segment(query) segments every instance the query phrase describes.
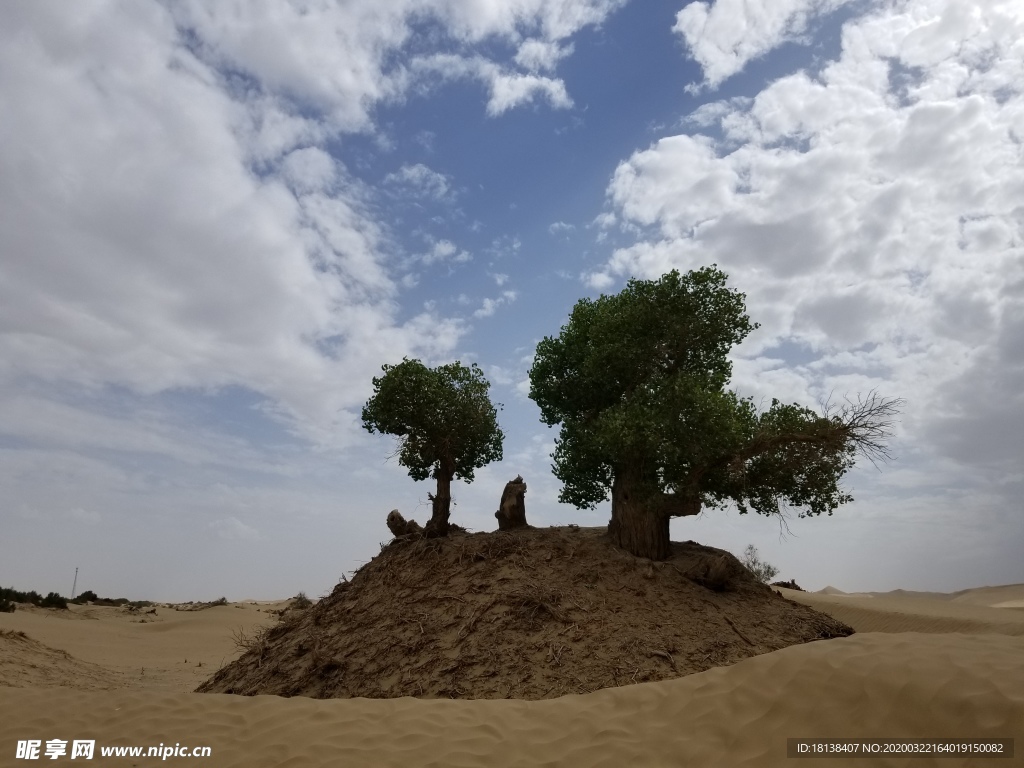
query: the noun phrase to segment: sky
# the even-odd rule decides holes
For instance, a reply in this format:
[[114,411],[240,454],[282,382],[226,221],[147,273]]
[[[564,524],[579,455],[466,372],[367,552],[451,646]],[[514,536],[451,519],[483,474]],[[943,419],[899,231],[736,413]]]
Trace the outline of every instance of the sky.
[[14,0],[0,8],[0,586],[167,601],[320,596],[380,551],[390,509],[425,522],[431,483],[412,481],[394,457],[394,440],[364,431],[359,414],[383,365],[413,356],[429,364],[478,363],[489,379],[505,435],[504,459],[453,485],[453,521],[475,531],[493,530],[502,487],[519,473],[527,480],[526,514],[532,525],[606,525],[609,502],[590,512],[559,503],[550,457],[557,432],[541,424],[527,376],[538,340],[558,334],[578,299],[618,292],[628,281],[718,264],[760,328],[732,350],[733,389],[759,403],[841,401],[871,392],[905,400],[884,465],[862,462],[843,481],[855,500],[828,517],[779,519],[724,510],[672,521],[672,536],[741,553],[746,544],[806,589],[947,591],[1024,581],[1024,9],[1017,0],[324,0],[261,2]]

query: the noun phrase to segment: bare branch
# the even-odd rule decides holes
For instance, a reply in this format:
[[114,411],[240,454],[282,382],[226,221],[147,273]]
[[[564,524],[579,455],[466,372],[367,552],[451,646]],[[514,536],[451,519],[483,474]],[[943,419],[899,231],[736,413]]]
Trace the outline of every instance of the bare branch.
[[893,435],[892,427],[896,416],[906,401],[902,398],[886,399],[879,396],[875,390],[871,390],[866,397],[857,396],[856,402],[844,395],[845,404],[836,405],[830,402],[831,396],[821,403],[823,417],[841,426],[849,443],[878,469],[877,460],[888,461],[894,459],[884,442]]

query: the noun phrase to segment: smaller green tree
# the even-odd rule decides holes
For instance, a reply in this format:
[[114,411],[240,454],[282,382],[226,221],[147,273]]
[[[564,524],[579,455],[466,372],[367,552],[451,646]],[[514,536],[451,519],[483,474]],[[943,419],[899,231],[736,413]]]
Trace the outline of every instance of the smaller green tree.
[[502,458],[503,433],[497,422],[497,409],[490,401],[488,393],[490,385],[476,363],[467,368],[458,361],[431,369],[418,360],[405,358],[400,364],[382,366],[383,375],[372,380],[374,393],[362,410],[363,425],[369,432],[394,435],[400,439],[397,454],[401,465],[408,468],[410,476],[418,481],[434,478],[437,484],[436,492],[432,497],[432,513],[423,533],[429,537],[446,536],[449,528],[452,479],[473,482],[475,470]]

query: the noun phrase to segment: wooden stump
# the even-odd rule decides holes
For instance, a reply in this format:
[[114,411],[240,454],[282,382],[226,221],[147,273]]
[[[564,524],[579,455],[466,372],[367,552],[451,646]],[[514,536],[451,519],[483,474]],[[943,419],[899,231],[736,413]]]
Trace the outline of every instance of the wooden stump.
[[513,480],[507,483],[502,494],[499,510],[494,514],[498,521],[499,529],[503,531],[523,527],[527,527],[524,496],[527,488],[526,484],[520,475]]
[[406,521],[398,509],[394,509],[387,515],[387,526],[396,538],[412,534],[418,534],[422,533],[422,529],[418,523],[414,520]]

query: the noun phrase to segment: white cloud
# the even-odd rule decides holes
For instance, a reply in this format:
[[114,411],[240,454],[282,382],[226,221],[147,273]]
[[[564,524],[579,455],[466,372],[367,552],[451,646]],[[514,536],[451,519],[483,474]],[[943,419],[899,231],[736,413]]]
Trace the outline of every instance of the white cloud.
[[488,366],[488,375],[490,380],[496,384],[505,386],[512,385],[514,381],[511,371],[500,366],[494,365]]
[[573,103],[562,81],[534,75],[498,74],[491,79],[491,97],[487,106],[488,115],[496,116],[524,103],[531,103],[537,95],[545,97],[553,107],[563,109],[571,107]]
[[575,230],[575,226],[566,222],[558,221],[551,224],[548,228],[549,232],[553,235],[557,235],[561,233],[568,233]]
[[530,73],[522,73],[511,70],[480,56],[468,57],[447,53],[424,56],[413,60],[409,65],[413,79],[423,87],[435,87],[438,76],[443,80],[473,79],[485,83],[490,93],[486,109],[488,116],[496,117],[513,108],[531,103],[538,97],[546,99],[552,107],[563,109],[571,107],[573,103],[562,80]]
[[682,36],[692,56],[704,68],[704,86],[714,88],[731,76],[741,71],[749,61],[758,58],[779,45],[798,36],[805,31],[809,20],[815,16],[833,11],[852,0],[773,0],[769,2],[749,2],[745,0],[713,0],[713,2],[693,2],[686,5],[678,12],[673,31]]
[[470,261],[473,257],[465,250],[459,250],[455,244],[446,239],[444,239],[434,242],[430,251],[418,257],[425,266],[444,261],[449,261],[457,263],[464,263]]
[[736,111],[748,107],[752,99],[745,97],[735,97],[731,99],[705,103],[687,115],[682,122],[688,127],[707,128],[718,126],[723,118],[733,115]]
[[308,147],[289,152],[283,159],[281,165],[281,176],[297,194],[328,191],[337,178],[337,163],[328,153],[317,147]]
[[[593,287],[611,276],[656,276],[672,268],[688,269],[717,262],[747,296],[748,312],[761,326],[737,352],[737,383],[754,391],[777,389],[796,399],[810,402],[833,389],[855,393],[877,385],[885,395],[908,398],[901,439],[923,455],[936,451],[962,462],[962,477],[996,478],[1024,457],[1024,426],[1015,407],[1024,371],[1024,177],[1019,173],[1024,113],[1024,9],[1019,4],[918,0],[875,10],[844,24],[842,54],[815,78],[801,72],[771,83],[751,100],[720,102],[696,111],[689,124],[697,129],[720,124],[721,138],[696,133],[665,137],[619,166],[607,190],[619,216],[650,229],[648,237],[615,252],[605,268],[585,277]],[[759,360],[781,343],[798,344],[816,359],[808,365],[765,367]],[[710,80],[728,71],[708,64]],[[933,478],[936,484],[954,482],[953,475]]]
[[[518,53],[507,65],[482,56],[452,57],[443,68],[449,76],[478,78],[492,90],[487,112],[493,116],[542,96],[559,108],[571,103],[561,81],[535,75],[550,70],[573,49],[561,42],[584,27],[598,25],[626,0],[514,0],[498,3],[475,0],[391,0],[376,2],[305,4],[281,3],[272,8],[246,5],[209,4],[198,0],[184,0],[167,6],[175,25],[189,33],[197,57],[214,68],[235,72],[250,81],[232,83],[232,90],[244,92],[245,109],[238,121],[251,133],[251,146],[265,158],[341,132],[374,131],[373,110],[378,103],[402,101],[413,90],[429,86],[422,78],[437,74],[417,39],[420,61],[406,58],[414,22],[438,21],[437,47],[467,49],[497,39],[516,44]],[[154,13],[147,8],[133,11],[135,17]],[[323,115],[323,120],[305,118],[310,111]]]
[[426,165],[418,163],[413,165],[404,165],[396,172],[388,174],[384,179],[384,184],[398,187],[412,195],[440,200],[448,196],[450,189],[450,183],[448,177],[431,169]]
[[606,290],[615,284],[615,279],[605,271],[584,273],[580,278],[584,285],[592,289],[600,291]]
[[525,69],[531,72],[550,71],[554,69],[560,60],[572,54],[573,50],[573,45],[561,46],[556,42],[534,39],[528,39],[521,44],[515,56],[515,62]]
[[501,293],[501,295],[495,298],[485,298],[480,308],[474,312],[474,317],[481,318],[493,316],[501,305],[509,304],[517,299],[517,291],[507,290]]

